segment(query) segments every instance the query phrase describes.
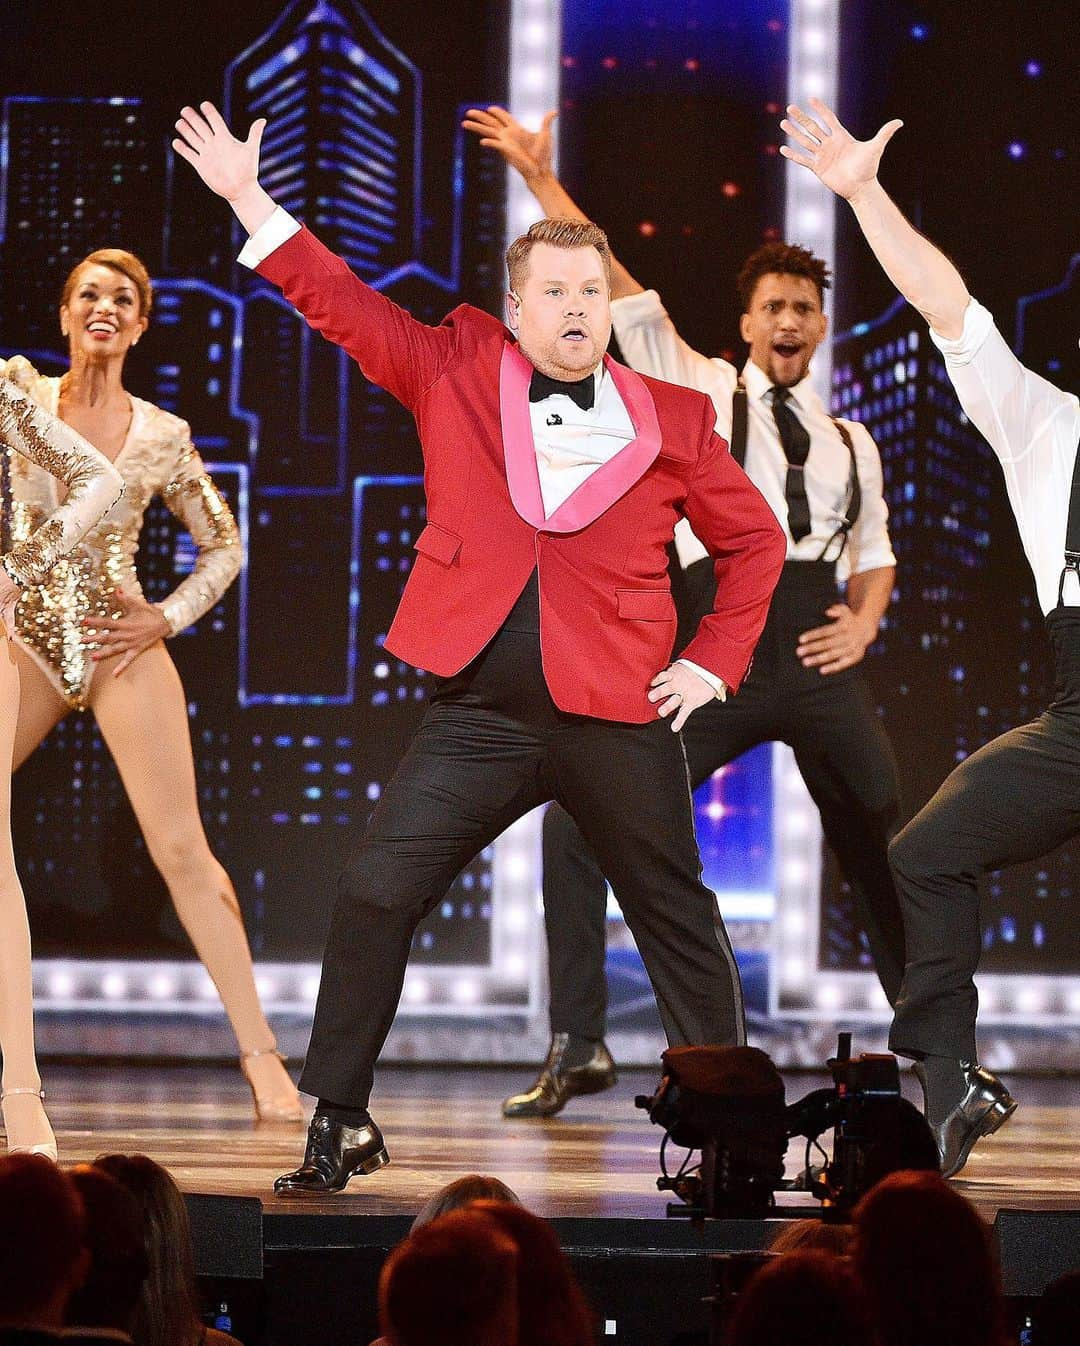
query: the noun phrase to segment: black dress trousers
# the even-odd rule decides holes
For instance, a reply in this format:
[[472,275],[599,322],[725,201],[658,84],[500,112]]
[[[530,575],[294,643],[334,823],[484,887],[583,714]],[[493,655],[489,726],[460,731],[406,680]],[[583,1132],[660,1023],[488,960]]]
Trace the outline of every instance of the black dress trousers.
[[890,850],[905,922],[908,962],[889,1040],[892,1050],[917,1059],[929,1053],[976,1062],[975,1026],[978,1000],[973,978],[981,950],[978,881],[990,871],[1044,855],[1080,833],[1080,609],[1059,607],[1046,617],[1055,667],[1055,699],[1039,719],[996,738],[966,759],[894,841]]
[[540,658],[538,594],[535,573],[497,637],[463,673],[442,682],[412,743],[387,786],[342,877],[329,932],[312,1035],[300,1087],[308,1093],[355,1107],[367,1106],[375,1062],[395,1015],[414,930],[466,864],[522,814],[547,800],[556,800],[574,817],[612,882],[651,978],[669,1043],[734,1045],[746,1041],[741,990],[735,959],[711,891],[702,883],[683,742],[666,721],[630,724],[566,714],[554,706],[544,682]]
[[[802,666],[794,652],[801,632],[826,623],[825,610],[838,601],[833,563],[788,562],[784,568],[748,679],[735,696],[707,703],[689,717],[683,735],[693,789],[750,748],[773,740],[790,744],[808,790],[820,812],[824,833],[851,888],[860,927],[865,931],[878,975],[890,1003],[897,999],[904,968],[903,922],[887,856],[889,843],[900,826],[899,780],[893,750],[875,711],[866,680],[856,667],[828,676]],[[606,1017],[604,864],[598,862],[572,818],[554,806],[545,814],[543,854],[545,919],[549,950],[551,1031],[568,1032],[594,1040],[603,1037]],[[691,634],[705,597],[694,589],[712,578],[701,561],[687,572],[681,604],[690,615],[675,648]]]

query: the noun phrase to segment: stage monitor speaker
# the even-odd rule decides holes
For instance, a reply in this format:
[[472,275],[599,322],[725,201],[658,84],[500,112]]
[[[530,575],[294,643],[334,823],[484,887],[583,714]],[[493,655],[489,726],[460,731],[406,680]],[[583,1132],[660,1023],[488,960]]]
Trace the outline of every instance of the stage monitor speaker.
[[197,1276],[250,1280],[261,1280],[263,1276],[263,1248],[262,1207],[259,1198],[200,1194],[184,1194],[191,1226]]
[[1028,1210],[1000,1208],[994,1224],[994,1235],[1006,1295],[1036,1297],[1042,1294],[1047,1284],[1066,1272],[1080,1268],[1080,1210]]

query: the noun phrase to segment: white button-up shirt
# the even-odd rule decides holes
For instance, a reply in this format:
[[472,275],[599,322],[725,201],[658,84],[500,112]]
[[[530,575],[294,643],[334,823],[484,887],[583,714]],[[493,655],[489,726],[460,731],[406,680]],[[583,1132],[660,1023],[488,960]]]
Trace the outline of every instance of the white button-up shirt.
[[584,410],[567,394],[554,393],[537,402],[530,402],[530,414],[540,487],[546,516],[550,517],[569,496],[590,477],[595,470],[627,446],[636,436],[634,425],[613,381],[602,365],[591,375],[594,381],[593,406]]
[[[788,507],[784,492],[788,466],[773,414],[771,385],[766,374],[750,360],[742,371],[747,393],[747,438],[745,470],[769,504],[787,535],[787,560],[817,561],[844,518],[849,496],[851,457],[830,415],[807,378],[791,388],[788,405],[809,432],[811,446],[803,475],[811,518],[811,532],[796,544],[788,526]],[[707,393],[716,408],[716,431],[730,440],[733,398],[739,371],[727,361],[696,352],[679,335],[657,292],[650,290],[616,300],[611,306],[614,330],[627,361],[635,370]],[[860,512],[837,567],[837,579],[896,564],[889,537],[880,456],[869,432],[860,423],[844,421],[852,439],[862,496]],[[685,567],[707,553],[684,522],[675,533],[680,559]]]
[[[972,298],[965,312],[963,330],[959,338],[947,339],[931,331],[931,337],[945,357],[946,367],[964,412],[988,442],[1002,465],[1007,492],[1028,561],[1034,574],[1040,605],[1044,614],[1055,608],[1064,561],[1065,536],[1072,480],[1080,430],[1080,403],[1075,395],[1064,392],[1020,363],[998,330],[989,311]],[[1080,606],[1080,583],[1075,572],[1068,572],[1062,600],[1069,606]]]

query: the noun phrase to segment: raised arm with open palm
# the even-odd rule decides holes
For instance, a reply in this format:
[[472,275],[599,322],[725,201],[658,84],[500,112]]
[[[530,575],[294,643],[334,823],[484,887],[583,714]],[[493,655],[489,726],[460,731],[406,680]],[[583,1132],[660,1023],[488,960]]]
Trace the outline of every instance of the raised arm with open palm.
[[890,280],[940,335],[949,338],[959,337],[970,296],[959,272],[944,254],[914,228],[882,188],[877,175],[884,149],[903,124],[899,119],[887,122],[870,141],[856,140],[823,101],[810,99],[813,117],[795,105],[788,106],[789,117],[780,122],[797,147],[781,146],[782,156],[809,169],[831,190],[849,203],[867,240]]
[[192,165],[205,184],[213,191],[227,200],[248,233],[253,233],[268,219],[275,209],[274,202],[258,183],[259,150],[266,121],[258,118],[252,125],[246,140],[242,141],[233,136],[221,115],[211,102],[202,102],[199,110],[185,105],[175,125],[179,136],[171,142],[174,151]]
[[[469,109],[462,123],[463,128],[479,136],[481,145],[496,151],[519,173],[546,216],[587,221],[588,217],[572,198],[554,173],[552,125],[558,113],[554,110],[546,113],[538,131],[530,132],[505,109],[492,104],[486,109]],[[611,255],[612,299],[642,292],[643,288],[615,256]]]

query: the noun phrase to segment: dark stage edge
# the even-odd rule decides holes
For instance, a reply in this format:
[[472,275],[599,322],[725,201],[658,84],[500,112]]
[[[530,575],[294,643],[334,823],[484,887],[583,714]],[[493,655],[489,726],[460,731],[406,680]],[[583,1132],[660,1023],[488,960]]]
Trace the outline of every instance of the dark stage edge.
[[[607,1094],[574,1101],[560,1118],[545,1122],[504,1122],[500,1100],[529,1082],[528,1070],[392,1067],[380,1071],[372,1110],[385,1134],[392,1163],[371,1177],[354,1179],[344,1194],[315,1202],[280,1199],[271,1190],[275,1175],[295,1166],[303,1151],[304,1127],[254,1124],[247,1087],[231,1066],[93,1064],[46,1067],[46,1087],[63,1163],[83,1162],[108,1151],[144,1152],[168,1167],[190,1201],[199,1271],[215,1302],[229,1303],[235,1330],[249,1346],[303,1346],[330,1341],[366,1342],[376,1335],[373,1297],[385,1252],[404,1236],[416,1211],[440,1186],[467,1172],[493,1173],[511,1186],[529,1208],[551,1220],[612,1340],[653,1344],[675,1340],[679,1331],[706,1332],[713,1271],[706,1253],[750,1251],[768,1246],[778,1221],[707,1221],[703,1226],[665,1217],[669,1199],[655,1188],[661,1134],[633,1104],[635,1094],[653,1090],[656,1072],[627,1071]],[[1007,1077],[1022,1105],[1009,1125],[976,1149],[957,1186],[996,1227],[1007,1291],[1012,1296],[1036,1296],[1053,1276],[1080,1263],[1080,1086],[1076,1078],[1031,1078]],[[814,1075],[787,1075],[789,1102],[824,1082]],[[788,1212],[818,1209],[808,1196],[782,1197]],[[787,1159],[790,1174],[802,1167],[803,1147],[794,1143]]]

